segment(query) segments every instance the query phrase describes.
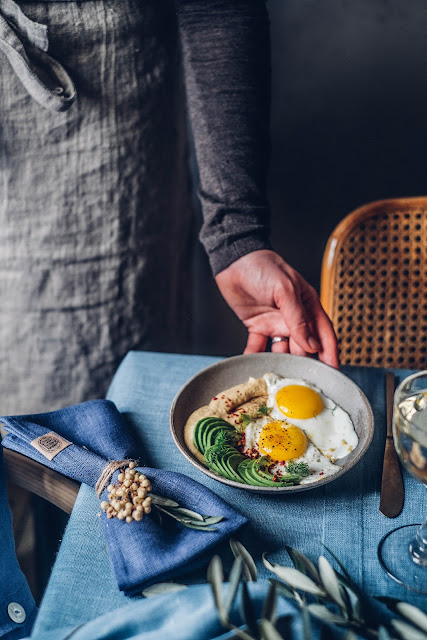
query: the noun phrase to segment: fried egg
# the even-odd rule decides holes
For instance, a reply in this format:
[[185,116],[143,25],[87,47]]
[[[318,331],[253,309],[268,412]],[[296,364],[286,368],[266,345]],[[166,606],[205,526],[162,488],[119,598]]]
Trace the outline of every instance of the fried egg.
[[242,452],[252,458],[267,456],[271,459],[272,465],[269,469],[270,473],[281,475],[288,471],[287,466],[290,461],[297,463],[304,462],[308,465],[310,472],[308,476],[301,479],[300,484],[306,484],[334,474],[339,471],[340,467],[334,464],[316,448],[303,431],[295,425],[285,420],[273,420],[269,417],[255,419],[247,425],[244,434]]
[[285,378],[275,374],[268,373],[263,376],[266,382],[268,391],[268,405],[271,409],[270,414],[270,420],[285,421],[302,431],[311,443],[325,456],[333,462],[344,457],[354,450],[358,443],[358,438],[349,414],[332,400],[323,394],[321,390],[313,384],[301,379]]

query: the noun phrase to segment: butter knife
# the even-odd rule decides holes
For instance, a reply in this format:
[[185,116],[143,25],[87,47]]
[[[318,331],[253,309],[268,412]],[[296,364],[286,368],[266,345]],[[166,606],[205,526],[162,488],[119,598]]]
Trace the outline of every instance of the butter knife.
[[385,516],[391,518],[397,517],[402,512],[404,501],[404,489],[401,471],[397,454],[394,445],[392,428],[393,408],[393,403],[395,384],[393,373],[387,372],[385,380],[386,392],[386,415],[387,431],[384,455],[382,476],[381,493],[379,511]]

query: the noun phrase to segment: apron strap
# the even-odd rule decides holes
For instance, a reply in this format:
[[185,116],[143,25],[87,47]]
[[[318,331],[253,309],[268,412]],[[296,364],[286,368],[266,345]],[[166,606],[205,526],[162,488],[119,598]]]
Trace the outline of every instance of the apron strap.
[[27,17],[13,0],[0,0],[0,49],[6,56],[17,76],[29,94],[42,106],[52,111],[59,112],[67,110],[76,99],[76,90],[72,80],[61,64],[47,54],[48,46],[48,39],[47,26],[34,22]]

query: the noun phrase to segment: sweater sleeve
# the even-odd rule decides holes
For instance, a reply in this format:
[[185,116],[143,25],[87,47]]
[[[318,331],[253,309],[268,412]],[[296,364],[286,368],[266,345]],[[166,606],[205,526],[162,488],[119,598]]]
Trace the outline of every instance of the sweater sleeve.
[[269,213],[266,195],[266,180],[269,151],[270,61],[269,23],[265,0],[176,0],[181,39],[187,100],[199,171],[200,188],[199,193],[204,220],[200,235],[200,239],[209,257],[214,276],[239,258],[254,250],[271,248],[269,241]]

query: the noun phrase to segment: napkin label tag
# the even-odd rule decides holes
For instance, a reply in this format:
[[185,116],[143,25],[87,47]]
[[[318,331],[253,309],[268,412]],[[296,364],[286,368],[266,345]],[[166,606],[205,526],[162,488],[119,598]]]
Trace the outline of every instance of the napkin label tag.
[[64,449],[73,444],[52,431],[36,438],[30,444],[46,458],[51,461],[54,457]]

